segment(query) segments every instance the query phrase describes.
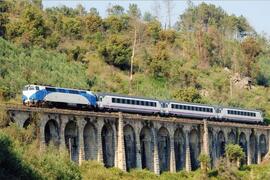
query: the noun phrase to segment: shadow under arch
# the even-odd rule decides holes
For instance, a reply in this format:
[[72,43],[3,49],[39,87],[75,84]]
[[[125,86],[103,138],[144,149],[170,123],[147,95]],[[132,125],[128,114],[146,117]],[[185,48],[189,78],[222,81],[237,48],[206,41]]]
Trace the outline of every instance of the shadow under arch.
[[127,171],[128,171],[133,168],[136,168],[136,147],[135,132],[132,126],[128,124],[124,126],[124,145],[125,151],[126,165]]
[[161,127],[158,132],[157,135],[158,151],[159,161],[160,171],[161,173],[165,171],[169,171],[170,165],[170,139],[168,130],[164,127]]
[[146,127],[143,127],[140,133],[140,142],[141,154],[142,168],[145,169],[152,170],[153,168],[153,161],[154,157],[153,156],[154,146],[154,142],[152,130],[148,127],[144,126]]

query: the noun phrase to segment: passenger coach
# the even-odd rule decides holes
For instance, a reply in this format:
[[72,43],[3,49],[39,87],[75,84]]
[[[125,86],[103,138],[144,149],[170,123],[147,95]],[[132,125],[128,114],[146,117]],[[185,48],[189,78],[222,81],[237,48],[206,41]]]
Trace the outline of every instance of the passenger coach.
[[142,98],[138,97],[125,96],[121,95],[104,93],[99,93],[101,94],[97,94],[98,100],[98,107],[100,110],[119,111],[135,113],[155,114],[159,114],[161,108],[160,103],[158,100]]

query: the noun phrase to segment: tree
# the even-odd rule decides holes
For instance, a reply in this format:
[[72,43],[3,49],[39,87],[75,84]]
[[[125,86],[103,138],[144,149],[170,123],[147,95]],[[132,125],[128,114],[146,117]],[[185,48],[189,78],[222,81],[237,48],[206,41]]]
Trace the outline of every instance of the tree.
[[21,16],[22,16],[19,20],[10,22],[7,26],[7,30],[8,30],[7,34],[8,38],[13,39],[19,39],[18,41],[22,44],[26,46],[37,45],[44,46],[44,42],[46,37],[51,34],[50,30],[46,24],[42,13],[41,10],[34,6],[30,5],[27,5],[23,12]]
[[145,12],[143,16],[143,20],[147,22],[151,22],[151,21],[155,20],[155,17],[149,12]]
[[200,161],[201,165],[202,175],[202,179],[204,180],[208,179],[208,165],[211,159],[210,158],[207,154],[205,154],[201,153],[198,160]]
[[93,13],[89,13],[84,19],[84,21],[86,28],[88,32],[92,33],[96,32],[100,30],[102,26],[102,21],[101,17]]
[[225,148],[226,154],[229,161],[231,163],[235,165],[241,161],[245,156],[244,152],[243,151],[242,147],[241,147],[237,144],[227,144]]
[[7,13],[8,9],[8,2],[6,1],[0,0],[0,37],[5,35],[6,33],[6,25],[9,21]]
[[169,68],[168,70],[169,64],[169,57],[168,52],[166,47],[166,43],[162,42],[158,42],[155,48],[155,52],[153,56],[148,58],[147,61],[149,69],[150,74],[155,77],[169,77]]
[[161,30],[161,25],[159,21],[156,20],[149,22],[147,25],[146,29],[147,35],[151,37],[153,42],[156,43],[159,39],[159,34]]
[[262,50],[259,43],[252,37],[248,37],[244,39],[244,40],[241,44],[241,48],[245,56],[245,69],[244,75],[251,77],[252,77],[253,73],[255,68],[254,67],[256,58],[262,51]]
[[63,31],[65,35],[71,38],[79,39],[81,36],[81,23],[80,19],[76,18],[64,18],[63,21]]
[[167,20],[168,22],[168,26],[170,30],[171,27],[171,13],[173,9],[172,1],[170,0],[163,0],[163,1],[165,5],[167,16],[166,22]]
[[75,9],[75,11],[77,11],[79,16],[85,16],[87,13],[84,7],[80,4],[78,4]]
[[124,14],[124,8],[122,6],[118,5],[114,5],[114,6],[108,8],[107,11],[109,16],[113,15],[118,16],[120,16]]
[[175,42],[176,36],[176,31],[171,29],[167,30],[161,30],[160,33],[160,39],[163,41],[165,41],[172,44]]
[[124,15],[122,16],[118,16],[112,15],[110,16],[105,19],[104,20],[104,26],[105,30],[109,30],[115,33],[121,32],[122,31],[128,29],[129,25],[129,17]]
[[131,44],[129,40],[123,37],[115,35],[112,35],[108,40],[99,47],[99,53],[104,59],[108,64],[113,65],[120,68],[124,70],[129,68],[130,64],[131,50],[130,46]]
[[129,4],[129,8],[127,12],[130,17],[136,18],[140,18],[141,16],[141,12],[137,5],[138,4]]
[[97,16],[99,16],[99,13],[97,9],[93,7],[91,9],[90,7],[89,14]]

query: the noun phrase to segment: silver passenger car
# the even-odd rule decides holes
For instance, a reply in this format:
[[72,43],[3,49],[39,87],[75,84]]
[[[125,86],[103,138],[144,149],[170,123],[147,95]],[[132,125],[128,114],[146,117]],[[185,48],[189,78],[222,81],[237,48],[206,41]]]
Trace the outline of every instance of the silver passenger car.
[[170,101],[168,102],[167,102],[163,109],[164,109],[165,114],[173,115],[177,116],[194,118],[198,118],[203,119],[203,118],[212,119],[217,118],[217,116],[216,111],[214,106],[210,106],[201,104],[189,103],[185,103]]
[[249,123],[263,123],[263,116],[261,111],[257,110],[251,110],[235,108],[223,107],[221,108],[220,109],[219,118],[224,120],[240,122]]
[[150,99],[138,97],[126,96],[114,94],[103,93],[99,93],[98,95],[97,93],[98,100],[97,104],[99,109],[101,110],[118,111],[135,113],[146,114],[159,114],[160,112],[161,106],[159,101],[154,99]]

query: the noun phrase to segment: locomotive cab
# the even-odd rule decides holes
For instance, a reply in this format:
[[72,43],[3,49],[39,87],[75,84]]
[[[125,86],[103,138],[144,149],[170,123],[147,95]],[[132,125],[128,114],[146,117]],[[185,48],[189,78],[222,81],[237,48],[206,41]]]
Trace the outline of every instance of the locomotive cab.
[[27,85],[23,88],[23,92],[22,99],[24,105],[31,105],[35,103],[35,94],[38,93],[36,92],[40,90],[39,86],[33,85]]

